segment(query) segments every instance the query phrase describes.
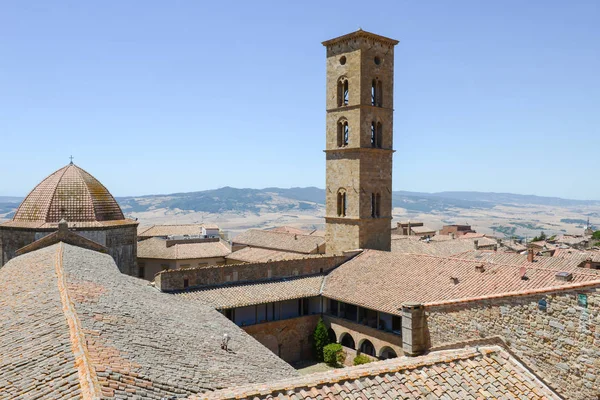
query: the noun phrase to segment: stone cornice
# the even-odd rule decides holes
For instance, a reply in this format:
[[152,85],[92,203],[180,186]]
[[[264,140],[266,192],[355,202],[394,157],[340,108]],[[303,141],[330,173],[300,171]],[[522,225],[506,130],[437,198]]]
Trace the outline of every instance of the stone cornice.
[[328,47],[340,43],[346,42],[353,39],[360,38],[365,38],[374,40],[390,46],[396,46],[400,41],[379,35],[359,29],[357,31],[328,40],[322,42],[322,45]]

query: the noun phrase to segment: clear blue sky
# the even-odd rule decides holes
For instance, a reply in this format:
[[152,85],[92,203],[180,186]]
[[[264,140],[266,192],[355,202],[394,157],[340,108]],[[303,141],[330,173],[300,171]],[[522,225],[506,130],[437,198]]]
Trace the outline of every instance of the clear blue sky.
[[202,190],[224,186],[257,187],[325,186],[325,51],[320,42],[361,28],[400,40],[395,57],[394,190],[428,191],[473,190],[559,196],[569,198],[600,199],[600,187],[597,183],[600,142],[600,1],[339,1],[236,1],[18,1],[0,3],[0,195],[24,195],[47,175],[66,164],[73,153],[75,162],[101,180],[115,196]]

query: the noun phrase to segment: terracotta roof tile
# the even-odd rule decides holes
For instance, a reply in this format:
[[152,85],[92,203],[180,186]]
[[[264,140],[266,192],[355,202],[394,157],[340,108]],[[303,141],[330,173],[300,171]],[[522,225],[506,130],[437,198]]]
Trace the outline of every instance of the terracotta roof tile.
[[172,260],[199,259],[204,258],[224,257],[231,253],[228,247],[219,241],[215,242],[191,243],[180,243],[167,247],[167,240],[155,237],[138,242],[137,257],[142,258]]
[[253,229],[251,229],[237,236],[232,240],[233,244],[240,244],[255,247],[278,250],[309,254],[318,252],[318,248],[324,245],[325,241],[323,237],[307,235],[293,234]]
[[[192,304],[176,296],[160,293],[141,280],[121,274],[110,256],[63,244],[58,244],[13,259],[0,270],[0,365],[0,398],[81,398],[82,382],[89,381],[92,387],[98,387],[104,398],[132,398],[134,393],[143,398],[157,398],[187,395],[224,387],[296,376],[295,370],[261,345],[213,308],[199,303]],[[220,343],[224,333],[231,335],[230,352],[220,349]],[[82,364],[87,366],[83,370],[90,372],[90,379],[82,379]],[[73,312],[63,311],[70,302]],[[68,296],[69,301],[63,304],[62,295]],[[76,343],[84,350],[74,352]]]
[[[402,303],[410,301],[428,303],[455,300],[473,299],[493,295],[521,293],[539,289],[549,289],[585,283],[597,282],[600,286],[600,271],[578,268],[571,263],[565,262],[562,268],[555,267],[549,268],[530,263],[526,268],[527,281],[520,278],[520,265],[495,263],[477,259],[471,260],[423,255],[402,254],[371,250],[365,250],[362,254],[343,264],[326,277],[323,293],[326,297],[385,312],[399,315]],[[573,281],[567,282],[558,280],[555,275],[560,271],[573,272]],[[483,265],[483,273],[477,268]]]
[[226,258],[233,260],[241,261],[251,263],[297,259],[320,257],[323,255],[311,255],[292,252],[250,247],[246,247],[228,255]]
[[193,399],[302,399],[329,398],[360,399],[484,399],[499,398],[556,399],[561,398],[543,382],[539,380],[499,346],[475,348],[438,352],[419,357],[411,358],[403,357],[347,368],[254,386],[244,386],[191,397]]
[[165,237],[173,235],[175,236],[194,235],[200,235],[202,232],[202,227],[209,229],[218,229],[217,225],[195,224],[176,224],[172,225],[154,225],[138,230],[138,237]]
[[462,237],[454,239],[438,237],[441,235],[437,235],[428,240],[422,240],[415,236],[392,235],[391,251],[395,253],[420,254],[426,254],[440,256],[450,256],[475,249],[475,241],[477,241],[479,247],[493,247],[497,243],[495,240],[483,237],[481,238],[464,238]]
[[224,309],[301,298],[306,297],[319,296],[324,276],[322,275],[306,277],[281,279],[270,281],[251,283],[234,284],[189,291],[177,294],[177,296],[187,300],[197,300],[201,302],[212,306],[218,309]]
[[113,197],[103,185],[91,175],[74,164],[69,164],[50,175],[35,187],[21,204],[15,213],[12,221],[56,223],[63,219],[69,222],[85,222],[123,220],[124,216],[118,204]]

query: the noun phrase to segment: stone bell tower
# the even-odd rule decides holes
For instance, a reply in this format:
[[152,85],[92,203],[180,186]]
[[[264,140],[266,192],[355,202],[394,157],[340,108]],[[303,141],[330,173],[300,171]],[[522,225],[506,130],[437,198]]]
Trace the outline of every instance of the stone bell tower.
[[327,50],[326,149],[326,242],[328,254],[360,248],[390,251],[391,241],[393,126],[393,93],[394,47],[399,41],[359,30],[352,33],[323,42]]

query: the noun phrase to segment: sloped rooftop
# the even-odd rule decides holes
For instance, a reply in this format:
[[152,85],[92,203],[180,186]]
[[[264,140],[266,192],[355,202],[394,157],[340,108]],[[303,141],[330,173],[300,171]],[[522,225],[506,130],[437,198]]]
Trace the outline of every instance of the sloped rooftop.
[[253,263],[273,261],[277,261],[308,258],[311,257],[320,257],[323,255],[312,255],[292,252],[251,247],[246,247],[228,255],[226,258],[233,260],[241,261],[249,263]]
[[[405,302],[434,303],[475,300],[486,297],[533,293],[583,285],[600,285],[600,271],[580,268],[566,261],[560,269],[557,265],[551,268],[530,263],[524,270],[528,279],[521,279],[521,265],[488,262],[484,259],[466,259],[395,253],[372,250],[365,250],[362,254],[343,264],[328,275],[325,281],[323,295],[330,298],[389,313],[399,315],[401,306]],[[572,272],[572,280],[568,282],[556,278],[557,272]]]
[[264,384],[228,389],[193,398],[198,399],[367,399],[462,399],[468,400],[491,399],[518,399],[549,400],[561,398],[544,383],[538,379],[514,358],[499,346],[444,351],[413,358],[402,357],[363,365]]
[[235,237],[232,241],[235,244],[241,244],[249,246],[307,254],[311,253],[315,253],[317,248],[325,243],[325,238],[319,236],[295,234],[280,232],[276,232],[265,230],[251,229]]
[[[295,370],[209,306],[182,301],[178,297],[158,292],[144,281],[121,274],[110,256],[60,243],[13,259],[0,270],[0,354],[0,398],[82,398],[82,394],[106,398],[160,398],[164,396],[186,396],[222,388],[295,376]],[[220,345],[224,332],[230,335],[229,351],[221,350]]]
[[205,242],[197,243],[193,242],[189,243],[180,243],[167,247],[167,240],[155,237],[138,242],[137,255],[138,258],[160,259],[171,260],[179,260],[224,257],[231,253],[228,247],[219,241],[213,242]]
[[492,246],[497,243],[495,240],[483,237],[473,238],[461,238],[451,239],[449,236],[439,235],[434,236],[430,241],[422,240],[415,236],[392,235],[391,247],[391,251],[395,253],[418,254],[425,254],[439,256],[450,256],[475,249],[475,241],[477,241],[479,246]]
[[181,292],[177,295],[184,299],[189,300],[197,300],[204,304],[208,304],[218,309],[225,309],[301,298],[318,296],[324,279],[323,275],[303,277],[279,279],[268,281],[225,285]]

